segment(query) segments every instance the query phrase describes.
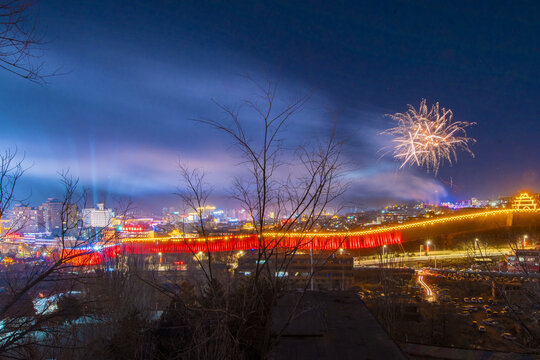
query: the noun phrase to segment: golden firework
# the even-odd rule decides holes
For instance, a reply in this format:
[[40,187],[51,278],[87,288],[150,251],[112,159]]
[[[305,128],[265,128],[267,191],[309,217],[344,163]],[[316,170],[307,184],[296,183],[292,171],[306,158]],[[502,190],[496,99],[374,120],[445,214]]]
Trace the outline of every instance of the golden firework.
[[476,141],[466,136],[466,128],[476,123],[461,121],[452,121],[453,114],[450,109],[440,108],[439,103],[433,104],[429,110],[424,98],[417,111],[412,105],[408,105],[408,111],[404,113],[389,114],[388,116],[397,121],[397,126],[382,132],[394,136],[393,157],[401,162],[401,168],[408,164],[420,166],[437,173],[441,165],[446,161],[450,164],[457,161],[457,153],[460,149],[474,156],[468,145]]

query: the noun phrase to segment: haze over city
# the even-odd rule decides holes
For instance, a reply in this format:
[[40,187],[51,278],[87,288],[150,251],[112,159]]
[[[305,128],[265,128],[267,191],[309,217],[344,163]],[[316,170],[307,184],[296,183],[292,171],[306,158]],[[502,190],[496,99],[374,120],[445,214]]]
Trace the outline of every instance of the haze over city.
[[[47,47],[41,59],[47,69],[60,74],[47,79],[45,87],[21,81],[8,72],[2,73],[2,142],[25,153],[29,169],[20,190],[38,203],[59,193],[57,172],[68,169],[96,194],[94,203],[128,195],[141,207],[153,210],[178,203],[173,194],[179,184],[177,162],[182,161],[205,170],[218,205],[232,206],[226,196],[233,177],[240,171],[228,140],[190,119],[223,117],[211,99],[233,107],[256,92],[244,75],[260,80],[270,78],[279,80],[279,97],[284,101],[296,96],[314,94],[302,112],[296,114],[286,133],[302,144],[329,131],[335,118],[339,135],[345,141],[344,154],[351,183],[347,202],[362,207],[374,207],[393,199],[435,201],[506,196],[522,189],[539,189],[538,157],[531,155],[538,150],[536,107],[540,94],[536,12],[524,6],[508,9],[495,3],[455,4],[431,4],[428,10],[421,3],[389,5],[375,2],[341,4],[237,3],[228,4],[198,3],[133,4],[129,2],[82,2],[51,1],[39,3],[40,23],[44,24]],[[412,167],[397,170],[400,164],[379,150],[391,144],[391,137],[378,134],[393,124],[386,114],[406,111],[406,104],[417,106],[422,98],[453,110],[455,119],[478,123],[467,131],[478,142],[470,147],[476,157],[462,155],[452,167],[443,167],[437,175]]]

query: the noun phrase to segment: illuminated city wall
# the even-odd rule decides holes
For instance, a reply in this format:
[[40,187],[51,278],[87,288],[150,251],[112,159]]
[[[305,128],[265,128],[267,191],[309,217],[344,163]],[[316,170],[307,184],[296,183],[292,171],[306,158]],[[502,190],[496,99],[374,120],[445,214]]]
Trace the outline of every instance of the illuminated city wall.
[[[207,242],[203,239],[171,239],[163,241],[137,241],[137,239],[126,239],[122,244],[122,251],[126,253],[138,254],[151,253],[185,253],[235,251],[242,250],[250,250],[259,248],[259,239],[255,233],[250,235],[230,236],[218,238],[210,238]],[[332,234],[327,233],[323,236],[309,237],[305,235],[291,236],[265,236],[261,246],[269,248],[289,248],[310,249],[312,241],[314,250],[358,249],[378,247],[384,245],[388,245],[400,243],[402,241],[400,232],[387,232],[370,235],[346,235],[342,233]]]
[[[296,248],[306,250],[313,246],[313,250],[362,249],[379,247],[385,245],[391,245],[432,236],[497,228],[510,227],[515,223],[527,222],[527,224],[540,223],[540,210],[497,209],[421,220],[404,224],[345,232],[318,232],[298,234],[265,233],[262,246],[269,248]],[[122,239],[121,243],[107,247],[99,251],[100,255],[90,254],[84,254],[84,258],[76,261],[81,264],[94,264],[99,263],[104,259],[115,258],[118,253],[135,254],[180,253],[216,252],[259,249],[259,237],[255,234],[232,235],[203,238],[182,238],[168,237],[154,238],[150,237]]]

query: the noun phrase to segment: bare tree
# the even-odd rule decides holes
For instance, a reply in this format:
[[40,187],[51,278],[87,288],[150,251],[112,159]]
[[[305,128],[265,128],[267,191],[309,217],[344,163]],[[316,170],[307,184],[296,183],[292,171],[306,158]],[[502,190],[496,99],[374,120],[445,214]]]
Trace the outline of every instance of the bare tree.
[[[205,175],[203,171],[199,169],[190,169],[183,164],[179,164],[180,174],[185,188],[179,189],[178,194],[181,198],[186,208],[191,210],[195,215],[196,230],[200,238],[204,240],[206,247],[206,251],[207,261],[203,262],[199,255],[190,247],[191,252],[207,280],[209,282],[213,281],[212,262],[212,253],[209,247],[208,233],[205,222],[206,212],[210,191],[204,179]],[[184,243],[189,247],[189,242]]]
[[47,73],[44,68],[44,64],[40,59],[43,55],[43,48],[44,42],[43,38],[36,15],[37,10],[36,2],[31,0],[5,0],[0,3],[0,68],[35,83],[44,84],[47,77],[54,75],[54,73]]
[[[3,219],[9,209],[16,203],[21,201],[21,199],[17,198],[16,189],[18,183],[26,170],[23,166],[24,157],[19,158],[17,155],[17,149],[6,149],[0,156],[0,219]],[[1,235],[5,237],[8,233],[4,231]],[[17,224],[15,228],[20,227]],[[6,229],[6,231],[10,231],[10,229]],[[11,226],[12,229],[15,226]]]
[[[531,314],[535,311],[540,311],[538,304],[540,304],[540,285],[535,274],[530,272],[530,269],[524,259],[520,259],[517,252],[523,247],[523,243],[521,239],[517,237],[515,233],[511,232],[507,234],[507,244],[510,251],[510,256],[514,256],[516,261],[518,273],[513,274],[520,279],[520,285],[517,289],[513,289],[516,285],[507,274],[500,274],[500,270],[492,261],[493,255],[489,254],[489,244],[485,241],[475,239],[467,243],[466,247],[470,263],[478,266],[487,275],[486,280],[491,286],[495,294],[506,306],[508,314],[515,324],[517,329],[520,329],[525,345],[531,348],[538,348],[540,345],[540,328],[538,324],[531,323]],[[498,257],[506,257],[501,248]]]
[[507,289],[506,284],[499,281],[494,281],[493,284],[497,292],[501,297],[508,308],[508,312],[522,330],[523,336],[528,346],[537,348],[540,347],[540,327],[537,322],[536,325],[530,323],[531,315],[534,311],[540,311],[539,305],[540,303],[540,286],[538,279],[529,267],[524,258],[520,258],[518,251],[521,247],[523,251],[523,245],[522,240],[510,235],[508,243],[512,253],[515,257],[520,271],[519,275],[521,282],[521,288],[519,292],[521,296],[515,296],[511,290]]
[[[66,313],[57,310],[57,302],[64,296],[72,294],[93,274],[84,270],[87,266],[96,264],[97,256],[96,247],[107,246],[107,240],[101,231],[89,231],[88,226],[79,215],[80,209],[87,206],[87,193],[79,188],[78,179],[66,172],[59,174],[64,191],[60,213],[61,230],[53,243],[47,250],[49,255],[44,259],[38,259],[5,266],[2,270],[0,280],[5,288],[0,304],[0,319],[3,325],[0,329],[0,356],[7,358],[29,358],[29,352],[39,353],[52,346],[56,338],[61,338],[62,346],[70,346],[63,334],[71,328],[50,325],[56,321],[66,320]],[[14,179],[19,179],[20,170],[16,167]],[[3,198],[11,199],[11,195]]]
[[[302,96],[280,106],[276,97],[278,84],[271,81],[260,83],[249,78],[258,89],[259,95],[255,100],[247,100],[243,103],[250,111],[249,123],[258,125],[257,133],[251,134],[242,120],[238,109],[216,103],[231,121],[221,121],[209,119],[199,119],[200,122],[225,133],[231,140],[242,156],[242,163],[250,174],[245,177],[236,177],[234,181],[233,196],[250,215],[259,239],[258,261],[254,277],[266,276],[270,281],[276,282],[274,274],[286,266],[286,258],[273,262],[273,268],[268,260],[282,253],[278,251],[292,229],[301,233],[313,228],[330,203],[344,191],[343,184],[339,181],[341,173],[341,144],[336,138],[335,127],[327,141],[300,147],[291,151],[284,144],[283,134],[288,121],[304,108],[310,96]],[[291,250],[294,254],[305,239],[301,239]],[[264,230],[269,228],[276,230],[270,236]],[[308,221],[299,223],[304,216]],[[300,159],[294,164],[294,158]]]
[[[202,330],[206,331],[205,336],[193,336],[183,350],[187,357],[205,358],[219,356],[223,358],[252,357],[263,357],[291,322],[303,296],[297,298],[282,327],[275,333],[272,328],[272,317],[274,308],[287,282],[286,273],[298,252],[313,251],[314,239],[303,235],[323,224],[323,215],[331,204],[343,193],[346,185],[342,182],[341,143],[336,139],[335,123],[327,138],[304,145],[297,146],[285,145],[284,132],[289,121],[304,108],[310,96],[301,96],[287,103],[281,102],[277,95],[278,84],[271,81],[260,83],[250,79],[257,89],[257,97],[243,102],[243,106],[233,108],[214,102],[226,115],[226,120],[200,119],[196,121],[219,131],[227,136],[241,156],[240,163],[248,175],[234,177],[231,197],[240,203],[251,219],[253,226],[251,234],[256,237],[257,244],[253,261],[255,267],[252,276],[236,280],[232,286],[225,286],[216,280],[215,259],[208,246],[209,233],[204,220],[204,210],[209,194],[205,187],[204,174],[201,170],[190,170],[181,164],[180,169],[185,189],[182,193],[183,201],[197,216],[199,234],[207,246],[207,264],[201,266],[205,272],[208,283],[196,307],[182,302],[181,298],[175,298],[173,302],[177,308],[181,302],[190,314],[196,313],[199,320],[212,322],[215,326],[208,332],[208,326],[202,325],[191,330],[196,333]],[[331,251],[311,258],[316,262],[307,277],[303,277],[302,294],[309,288],[316,269],[320,269],[335,252]],[[245,118],[240,109],[248,110]],[[209,343],[222,345],[208,348]],[[198,352],[204,345],[205,353]]]

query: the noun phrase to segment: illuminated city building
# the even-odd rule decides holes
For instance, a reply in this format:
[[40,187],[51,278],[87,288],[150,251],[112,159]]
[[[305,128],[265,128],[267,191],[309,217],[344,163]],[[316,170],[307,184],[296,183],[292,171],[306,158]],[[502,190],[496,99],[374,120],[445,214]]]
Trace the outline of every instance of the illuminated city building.
[[44,223],[43,212],[38,208],[23,206],[16,206],[11,210],[10,215],[10,226],[13,231],[23,233],[36,233],[44,231],[45,225]]
[[46,202],[39,206],[39,209],[43,212],[44,226],[44,231],[52,233],[58,232],[61,230],[62,224],[61,215],[63,206],[62,202],[56,199],[49,198]]
[[223,210],[214,210],[212,213],[213,216],[216,223],[226,223],[227,221],[227,219]]
[[0,219],[0,235],[4,236],[3,235],[9,232],[10,228],[10,220],[6,219]]
[[78,209],[76,205],[74,204],[64,206],[62,202],[56,199],[49,198],[45,203],[37,207],[17,206],[12,209],[10,213],[10,226],[13,231],[23,233],[33,233],[35,234],[42,233],[58,235],[62,228],[62,214],[66,223],[63,229],[74,229],[76,226]]
[[84,226],[89,227],[103,228],[111,225],[114,214],[113,209],[105,209],[103,202],[97,204],[97,209],[91,208],[83,209],[82,213]]
[[380,214],[374,222],[375,224],[394,223],[401,223],[405,221],[409,218],[409,211],[407,207],[402,205],[390,205],[392,206],[387,206],[382,210],[381,210]]
[[508,271],[515,273],[540,273],[540,246],[535,249],[516,249],[515,254],[508,257]]
[[538,207],[538,195],[536,194],[530,195],[527,193],[525,191],[514,198],[514,200],[512,204],[512,208],[518,210],[536,210]]

